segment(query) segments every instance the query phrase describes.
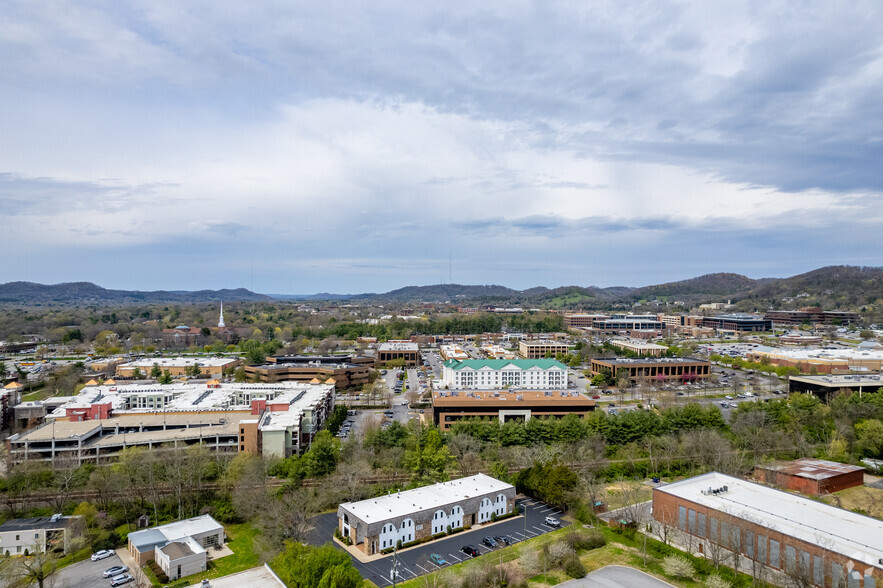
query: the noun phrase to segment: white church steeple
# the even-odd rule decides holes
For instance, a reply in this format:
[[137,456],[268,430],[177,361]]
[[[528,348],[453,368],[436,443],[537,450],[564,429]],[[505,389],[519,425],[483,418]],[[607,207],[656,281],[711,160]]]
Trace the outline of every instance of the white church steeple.
[[223,302],[222,300],[220,310],[220,314],[218,326],[220,328],[224,328],[225,326],[223,311]]

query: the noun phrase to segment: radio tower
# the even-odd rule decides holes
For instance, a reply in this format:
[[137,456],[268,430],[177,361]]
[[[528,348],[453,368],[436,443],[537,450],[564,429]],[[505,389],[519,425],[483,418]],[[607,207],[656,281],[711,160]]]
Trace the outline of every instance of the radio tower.
[[449,251],[449,284],[453,284],[452,273],[452,255]]

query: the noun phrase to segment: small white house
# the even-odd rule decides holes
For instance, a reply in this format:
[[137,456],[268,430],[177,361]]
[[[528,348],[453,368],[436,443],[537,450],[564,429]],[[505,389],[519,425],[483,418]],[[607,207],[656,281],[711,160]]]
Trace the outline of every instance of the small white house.
[[204,548],[191,538],[187,537],[180,540],[168,543],[164,546],[155,549],[155,560],[170,581],[186,576],[202,572],[207,569],[207,554]]
[[[128,536],[129,553],[139,565],[144,565],[152,559],[157,561],[170,579],[178,578],[181,574],[186,575],[206,570],[207,554],[205,549],[211,546],[224,546],[224,527],[209,515],[203,515],[131,533]],[[194,569],[198,560],[202,561],[202,568],[184,574],[185,570]],[[170,544],[180,544],[164,551]],[[180,574],[172,576],[170,570]],[[169,568],[163,567],[163,560]]]

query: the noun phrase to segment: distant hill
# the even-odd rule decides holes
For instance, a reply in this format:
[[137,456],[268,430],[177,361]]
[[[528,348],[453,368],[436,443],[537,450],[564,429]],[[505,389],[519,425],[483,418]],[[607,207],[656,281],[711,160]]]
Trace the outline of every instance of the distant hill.
[[89,282],[77,282],[46,285],[29,282],[11,282],[0,285],[0,303],[12,303],[32,305],[39,304],[118,304],[122,305],[133,304],[174,302],[175,303],[190,303],[212,301],[257,301],[272,300],[268,296],[255,293],[243,288],[232,289],[192,291],[188,292],[152,291],[130,291],[106,289]]
[[729,273],[714,273],[680,281],[638,288],[631,291],[628,296],[633,299],[652,299],[673,297],[678,298],[693,298],[697,296],[710,297],[727,297],[734,298],[747,293],[757,286],[758,281],[739,274]]
[[257,301],[280,300],[377,302],[409,303],[414,302],[447,303],[465,306],[489,304],[549,309],[585,309],[629,306],[634,303],[662,300],[692,303],[732,300],[739,310],[764,310],[771,307],[781,308],[817,305],[829,308],[857,308],[883,299],[883,267],[829,266],[791,277],[755,279],[732,273],[714,273],[680,281],[634,288],[622,287],[567,286],[555,288],[535,287],[520,291],[499,285],[477,285],[443,284],[424,286],[409,286],[378,294],[262,295],[245,289],[188,291],[127,291],[106,289],[89,282],[44,285],[27,282],[13,282],[0,285],[0,303],[37,304],[128,304],[169,302],[190,303],[213,301]]

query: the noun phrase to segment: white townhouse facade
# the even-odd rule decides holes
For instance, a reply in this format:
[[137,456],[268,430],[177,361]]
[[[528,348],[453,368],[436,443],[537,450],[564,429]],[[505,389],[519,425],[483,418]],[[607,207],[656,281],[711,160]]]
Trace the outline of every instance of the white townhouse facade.
[[461,361],[451,360],[443,363],[443,381],[447,388],[465,390],[481,390],[502,389],[511,387],[537,390],[558,389],[566,389],[568,384],[568,371],[565,365],[553,359],[513,360],[465,360]]
[[341,504],[338,509],[338,527],[342,536],[351,538],[352,544],[369,556],[374,554],[419,540],[426,540],[455,530],[491,522],[498,517],[514,513],[516,489],[512,485],[483,474],[476,475],[357,502]]

